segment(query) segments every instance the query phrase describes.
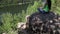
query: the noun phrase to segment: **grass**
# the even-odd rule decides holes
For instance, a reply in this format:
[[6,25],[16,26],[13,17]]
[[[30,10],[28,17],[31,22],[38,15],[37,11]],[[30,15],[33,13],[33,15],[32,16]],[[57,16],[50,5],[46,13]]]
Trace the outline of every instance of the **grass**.
[[[41,4],[40,4],[40,1],[39,2],[35,1],[33,5],[29,4],[29,6],[27,5],[26,6],[25,5],[22,5],[22,6],[13,6],[11,7],[10,5],[9,7],[3,7],[3,8],[0,7],[0,12],[2,12],[3,11],[3,13],[0,15],[0,22],[1,24],[0,24],[0,34],[4,32],[6,32],[7,34],[16,34],[16,32],[15,32],[18,29],[16,27],[17,27],[17,24],[18,22],[25,22],[27,20],[25,18],[26,15],[31,15],[33,13],[38,11],[37,9]],[[60,12],[59,12],[60,10],[59,10],[60,8],[57,7],[57,8],[55,8],[53,9],[54,6],[54,0],[53,3],[52,3],[53,5],[52,5],[52,11],[54,10],[54,11],[56,11],[56,13],[59,13],[60,14]],[[24,8],[23,6],[25,6]],[[13,30],[13,32],[11,32]],[[26,9],[26,8],[28,8]],[[55,9],[57,9],[55,10]],[[11,12],[13,12],[11,13]],[[16,12],[18,12],[16,13]],[[13,14],[13,13],[15,13]],[[13,7],[13,8],[12,7]],[[5,12],[5,13],[4,13]],[[15,31],[14,30],[15,30]]]
[[[9,34],[11,30],[16,30],[17,24],[19,22],[25,22],[26,21],[25,17],[26,15],[30,15],[35,12],[36,12],[38,4],[36,1],[32,7],[32,5],[27,8],[26,13],[23,9],[21,13],[17,13],[13,14],[8,12],[6,13],[1,14],[0,17],[1,15],[1,19],[2,25],[0,27],[0,32],[1,30],[0,34],[2,32],[5,32]],[[37,5],[36,6],[36,4],[37,4]]]

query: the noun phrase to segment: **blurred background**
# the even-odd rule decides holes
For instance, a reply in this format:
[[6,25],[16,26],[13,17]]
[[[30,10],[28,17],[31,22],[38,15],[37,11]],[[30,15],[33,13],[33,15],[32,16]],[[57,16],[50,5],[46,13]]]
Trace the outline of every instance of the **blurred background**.
[[[21,22],[25,23],[23,22],[27,22],[26,21],[25,17],[28,15],[32,15],[31,14],[38,11],[37,8],[42,6],[42,0],[0,0],[0,34],[4,33],[9,34],[17,34],[17,23]],[[51,10],[52,11],[56,13],[60,14],[60,0],[50,0],[52,1],[52,5]]]

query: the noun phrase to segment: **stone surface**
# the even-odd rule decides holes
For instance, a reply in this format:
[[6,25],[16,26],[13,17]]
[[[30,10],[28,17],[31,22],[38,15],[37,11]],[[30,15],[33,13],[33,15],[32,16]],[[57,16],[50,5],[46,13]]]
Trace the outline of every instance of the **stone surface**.
[[[21,33],[20,32],[23,32],[25,34],[50,34],[59,33],[60,34],[60,23],[59,25],[60,21],[60,16],[56,14],[53,12],[51,12],[44,14],[37,12],[35,13],[34,13],[31,15],[29,17],[26,23],[28,23],[29,28],[26,28],[19,31],[19,33],[19,34],[23,34]],[[26,25],[26,24],[25,23],[25,25]],[[24,25],[23,24],[23,26],[24,26]],[[21,28],[22,28],[22,27],[21,26]]]

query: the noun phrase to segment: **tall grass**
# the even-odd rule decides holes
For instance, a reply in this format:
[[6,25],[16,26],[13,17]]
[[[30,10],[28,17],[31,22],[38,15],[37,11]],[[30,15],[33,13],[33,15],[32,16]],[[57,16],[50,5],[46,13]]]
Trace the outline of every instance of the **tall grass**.
[[36,1],[35,1],[33,5],[31,6],[32,5],[28,6],[28,7],[26,11],[27,16],[28,15],[30,15],[35,12],[36,12],[38,7],[39,7],[40,3]]
[[[39,3],[42,3],[40,1],[42,0],[38,1],[35,1],[33,5],[29,4],[29,5],[26,11],[22,10],[22,12],[21,13],[13,14],[6,12],[8,13],[2,13],[4,14],[0,15],[0,24],[1,22],[0,29],[0,34],[4,32],[7,32],[5,33],[10,34],[11,32],[12,30],[16,30],[17,29],[16,26],[17,28],[17,23],[20,22],[25,22],[26,21],[25,18],[26,15],[31,15],[33,13],[39,11],[36,9],[40,6],[43,6]],[[55,11],[58,13],[60,13],[60,10],[58,9],[60,9],[58,5],[57,7],[53,5],[55,5],[54,2],[55,4],[54,0],[51,1],[53,1],[52,4],[52,9],[50,10]],[[14,34],[17,32],[12,32]],[[55,8],[54,9],[54,7],[55,7]]]
[[60,14],[60,9],[59,11],[60,7],[60,2],[59,4],[60,0],[50,0],[52,1],[52,5],[51,10],[56,13]]
[[2,25],[0,27],[0,34],[3,32],[9,33],[13,30],[14,30],[18,29],[15,27],[17,27],[17,23],[20,22],[25,22],[26,21],[25,17],[26,15],[30,15],[35,12],[36,12],[39,5],[39,2],[35,1],[33,5],[28,6],[28,7],[26,11],[26,13],[23,9],[21,13],[14,14],[8,13],[10,12],[4,13],[1,15],[1,19]]
[[16,30],[17,29],[16,26],[17,28],[17,24],[18,22],[22,22],[24,19],[25,21],[24,17],[25,13],[24,15],[23,11],[21,15],[20,13],[12,15],[11,13],[5,13],[1,15],[1,19],[2,25],[0,27],[0,34],[3,32],[7,32],[7,33],[12,30]]

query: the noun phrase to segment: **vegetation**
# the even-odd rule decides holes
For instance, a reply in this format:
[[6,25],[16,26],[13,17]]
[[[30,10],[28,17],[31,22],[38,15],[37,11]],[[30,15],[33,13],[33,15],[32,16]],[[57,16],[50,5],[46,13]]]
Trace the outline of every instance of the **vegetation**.
[[60,0],[52,0],[52,8],[51,6],[53,12],[54,11],[56,13],[60,14],[60,9],[59,11],[60,7],[60,2],[59,4]]
[[8,13],[3,13],[1,16],[1,23],[2,23],[0,27],[0,32],[1,30],[0,34],[2,32],[7,32],[7,33],[13,30],[13,31],[17,29],[17,23],[20,22],[25,22],[25,18],[24,20],[25,16],[25,12],[23,10],[21,14],[20,13],[16,14],[12,15],[14,14]]
[[[22,3],[22,0],[19,2],[19,0],[0,0],[0,15],[1,13],[0,18],[0,34],[4,32],[7,32],[5,33],[10,34],[11,33],[12,34],[17,32],[14,32],[18,29],[16,27],[18,22],[25,22],[26,21],[25,18],[26,15],[30,15],[35,12],[38,11],[37,8],[42,6],[42,4],[41,0],[37,1],[32,0],[32,1],[31,0],[27,2],[32,2],[34,2],[32,4],[30,3],[26,5],[27,4],[22,5],[18,5],[18,3]],[[51,11],[53,11],[59,14],[60,14],[60,2],[59,4],[60,0],[52,0],[52,5],[51,9],[52,7]],[[12,33],[10,32],[13,31]],[[26,1],[27,1],[28,0],[26,0]],[[7,5],[8,5],[8,6],[7,7]]]

